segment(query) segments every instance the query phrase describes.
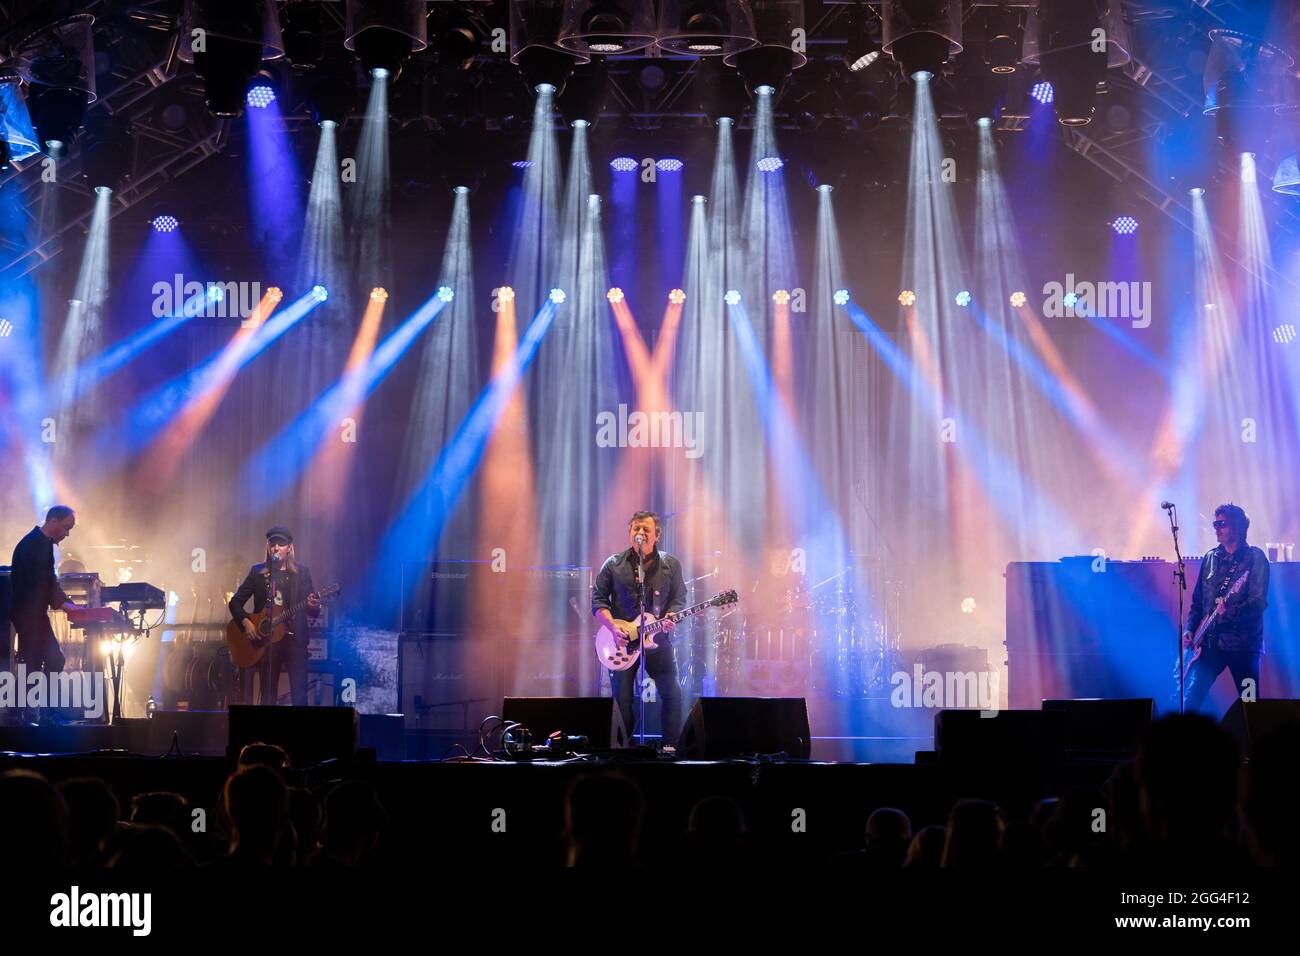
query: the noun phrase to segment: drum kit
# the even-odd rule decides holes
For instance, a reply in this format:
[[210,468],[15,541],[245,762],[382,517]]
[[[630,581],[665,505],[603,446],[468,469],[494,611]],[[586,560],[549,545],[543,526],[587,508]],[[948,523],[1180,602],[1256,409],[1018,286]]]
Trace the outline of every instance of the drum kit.
[[[900,668],[900,610],[903,582],[876,580],[881,570],[874,561],[850,556],[850,562],[838,571],[811,584],[804,581],[782,589],[772,586],[772,579],[758,579],[740,595],[740,603],[696,623],[688,654],[679,653],[679,672],[684,691],[709,696],[803,696],[813,693],[823,696],[856,697],[889,694],[891,675]],[[689,604],[699,584],[702,592],[722,584],[718,568],[687,581]],[[877,603],[860,593],[866,586],[881,596]]]

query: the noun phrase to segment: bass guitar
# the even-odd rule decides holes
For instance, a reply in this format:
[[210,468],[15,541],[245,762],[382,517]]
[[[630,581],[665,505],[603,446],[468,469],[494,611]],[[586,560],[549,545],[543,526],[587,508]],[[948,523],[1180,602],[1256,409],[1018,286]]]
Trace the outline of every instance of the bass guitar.
[[[1183,668],[1181,676],[1185,682],[1193,664],[1202,654],[1207,636],[1214,625],[1223,614],[1226,600],[1239,592],[1246,582],[1250,572],[1246,569],[1236,580],[1228,591],[1219,597],[1213,610],[1207,614],[1197,629],[1183,655]],[[1173,674],[1175,680],[1179,679],[1179,664],[1175,662]]]

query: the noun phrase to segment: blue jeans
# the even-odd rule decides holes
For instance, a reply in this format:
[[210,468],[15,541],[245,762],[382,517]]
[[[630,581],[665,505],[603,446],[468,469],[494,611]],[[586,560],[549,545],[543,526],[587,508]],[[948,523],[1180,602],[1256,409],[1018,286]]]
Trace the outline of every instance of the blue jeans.
[[[675,745],[680,722],[680,691],[677,668],[672,645],[661,635],[656,638],[659,647],[644,653],[647,676],[654,681],[657,695],[661,702],[662,745]],[[630,740],[636,729],[641,707],[634,694],[636,680],[641,666],[639,660],[636,666],[625,671],[610,673],[613,697],[617,702]]]
[[1242,694],[1244,681],[1251,679],[1255,699],[1261,697],[1259,683],[1261,654],[1255,651],[1223,651],[1216,647],[1206,647],[1190,669],[1186,682],[1185,693],[1185,709],[1189,712],[1201,710],[1211,687],[1224,669],[1229,668],[1238,696]]

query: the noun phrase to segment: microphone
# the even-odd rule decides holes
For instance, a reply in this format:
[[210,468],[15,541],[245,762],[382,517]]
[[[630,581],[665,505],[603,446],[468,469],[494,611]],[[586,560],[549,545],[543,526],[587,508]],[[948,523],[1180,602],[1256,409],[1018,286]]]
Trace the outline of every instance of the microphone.
[[1161,504],[1162,509],[1166,510],[1170,510],[1174,508],[1174,503],[1167,501],[1162,501]]
[[635,542],[639,545],[643,544],[645,540],[644,534],[638,533],[635,537]]

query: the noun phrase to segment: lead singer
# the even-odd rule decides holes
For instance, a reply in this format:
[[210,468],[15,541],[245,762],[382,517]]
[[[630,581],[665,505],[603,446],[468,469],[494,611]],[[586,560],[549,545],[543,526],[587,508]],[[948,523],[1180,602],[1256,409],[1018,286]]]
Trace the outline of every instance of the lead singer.
[[[627,638],[635,638],[639,606],[637,571],[639,563],[644,573],[645,589],[645,610],[659,619],[683,609],[686,603],[686,591],[680,562],[673,556],[656,548],[661,536],[660,516],[650,511],[637,511],[628,522],[629,548],[606,559],[599,572],[593,589],[592,614]],[[661,702],[662,746],[674,747],[680,723],[680,692],[676,662],[670,633],[675,622],[665,621],[664,633],[656,636],[657,648],[643,652],[647,676],[652,679]],[[633,693],[637,668],[610,673],[613,696],[617,702],[630,738],[636,728],[640,707],[634,707]]]

